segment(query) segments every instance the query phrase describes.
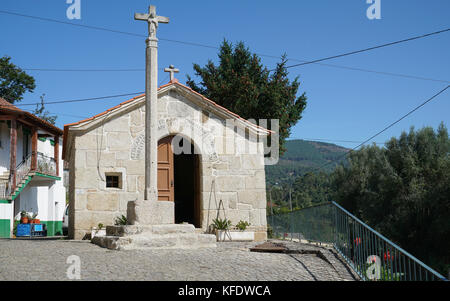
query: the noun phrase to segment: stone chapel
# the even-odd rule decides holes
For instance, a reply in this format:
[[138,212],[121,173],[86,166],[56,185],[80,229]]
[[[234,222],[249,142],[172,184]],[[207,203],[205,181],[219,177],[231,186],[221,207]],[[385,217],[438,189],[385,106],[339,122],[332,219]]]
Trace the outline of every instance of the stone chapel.
[[[271,135],[270,131],[242,118],[172,78],[169,83],[158,88],[157,99],[158,172],[157,176],[158,202],[174,202],[174,211],[170,218],[173,224],[186,223],[192,224],[200,231],[206,231],[216,216],[225,217],[235,225],[241,220],[250,223],[248,230],[255,232],[255,241],[267,240],[266,194],[263,141]],[[145,95],[140,95],[90,118],[64,126],[63,159],[69,162],[69,238],[82,239],[100,224],[113,225],[116,217],[127,214],[127,202],[144,198],[145,180],[144,174],[145,126]]]

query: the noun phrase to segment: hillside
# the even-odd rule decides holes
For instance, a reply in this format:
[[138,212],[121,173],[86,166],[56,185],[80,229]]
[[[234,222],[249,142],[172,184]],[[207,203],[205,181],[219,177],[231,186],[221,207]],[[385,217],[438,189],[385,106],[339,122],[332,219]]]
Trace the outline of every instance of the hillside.
[[[321,166],[329,162],[337,159],[349,150],[348,149],[334,144],[313,141],[301,140],[289,140],[285,142],[287,150],[280,159],[277,165],[271,166],[266,166],[266,181],[269,186],[277,182],[280,184],[292,181],[298,176]],[[329,172],[335,168],[336,164],[334,163],[323,168],[323,171]]]

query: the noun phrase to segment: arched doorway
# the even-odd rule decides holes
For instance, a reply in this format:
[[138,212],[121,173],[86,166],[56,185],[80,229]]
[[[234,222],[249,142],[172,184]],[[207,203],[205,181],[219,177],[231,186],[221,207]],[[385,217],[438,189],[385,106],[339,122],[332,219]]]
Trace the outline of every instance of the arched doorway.
[[[175,223],[179,223],[186,222],[192,224],[197,228],[201,227],[200,222],[200,164],[199,155],[194,152],[194,146],[189,139],[173,139],[175,136],[169,136],[161,139],[158,143],[158,200],[167,201],[173,201],[175,204]],[[185,150],[180,153],[177,149]]]

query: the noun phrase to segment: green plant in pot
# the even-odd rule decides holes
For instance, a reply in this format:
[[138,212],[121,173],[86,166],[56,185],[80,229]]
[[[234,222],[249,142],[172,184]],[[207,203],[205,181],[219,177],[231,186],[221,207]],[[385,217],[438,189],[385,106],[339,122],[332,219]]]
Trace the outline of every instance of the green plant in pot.
[[224,219],[216,218],[211,222],[213,222],[212,225],[213,230],[228,230],[231,226],[231,221],[225,218]]
[[236,224],[236,228],[241,231],[245,231],[248,226],[251,226],[249,225],[251,224],[246,221],[241,220]]
[[20,214],[21,217],[20,222],[22,224],[28,224],[28,219],[29,221],[28,214],[25,210],[22,210]]
[[37,219],[36,218],[38,214],[39,213],[31,213],[33,214],[28,214],[28,217],[29,223],[34,224],[32,223],[37,224],[41,223],[40,222],[40,221],[41,220]]
[[116,226],[123,225],[127,225],[127,217],[123,215],[119,216],[121,217],[116,217],[114,221],[114,223]]
[[96,236],[104,227],[104,224],[100,223],[98,224],[96,229],[94,228],[92,229],[93,233],[94,231]]

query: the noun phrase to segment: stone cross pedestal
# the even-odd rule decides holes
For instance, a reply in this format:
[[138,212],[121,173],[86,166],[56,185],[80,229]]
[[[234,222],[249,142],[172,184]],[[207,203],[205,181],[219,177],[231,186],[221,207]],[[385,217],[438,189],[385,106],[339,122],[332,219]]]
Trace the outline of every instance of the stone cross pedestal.
[[128,224],[167,224],[174,223],[174,202],[158,201],[157,176],[157,148],[158,144],[157,131],[157,105],[158,61],[157,57],[158,53],[158,41],[156,34],[159,23],[169,23],[169,18],[156,15],[156,6],[149,6],[149,13],[136,13],[134,17],[137,20],[142,20],[148,22],[149,35],[146,41],[146,84],[145,107],[145,185],[144,200],[133,201],[128,203],[127,212]]

